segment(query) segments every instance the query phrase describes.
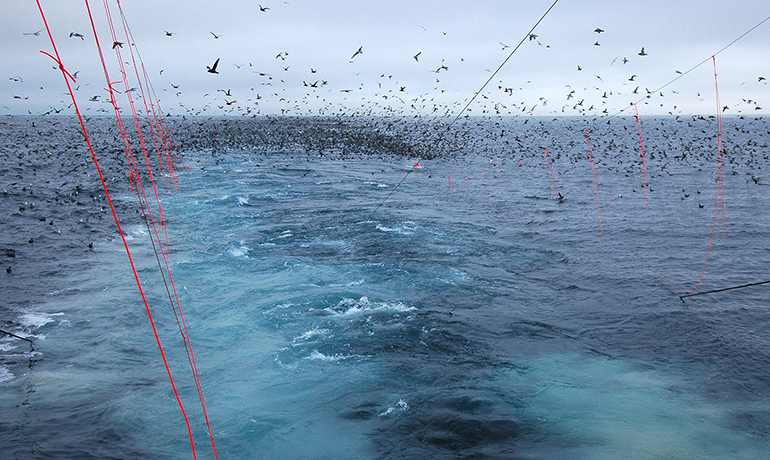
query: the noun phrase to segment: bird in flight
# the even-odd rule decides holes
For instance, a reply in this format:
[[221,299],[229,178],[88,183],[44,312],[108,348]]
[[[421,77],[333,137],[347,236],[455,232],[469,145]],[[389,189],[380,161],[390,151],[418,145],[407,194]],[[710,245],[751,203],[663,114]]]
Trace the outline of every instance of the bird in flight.
[[271,8],[268,7],[264,7],[260,4],[258,4],[259,9],[261,12],[265,12]]
[[358,50],[351,56],[350,60],[352,61],[352,59],[356,57],[358,55],[363,53],[362,48],[362,46],[360,46]]
[[213,32],[210,32],[214,38],[215,39],[221,38],[219,37],[222,35],[218,35]]
[[644,47],[642,47],[640,52],[637,54],[640,56],[646,56],[647,54]]
[[209,73],[216,74],[220,73],[216,70],[220,59],[221,58],[217,58],[212,67],[207,66],[207,72]]
[[598,33],[599,34],[604,32],[604,30],[600,28],[596,28],[595,30],[594,28],[594,32]]
[[415,61],[419,62],[419,57],[421,53],[421,51],[419,52],[412,57],[415,59]]
[[164,29],[165,35],[166,36],[170,37],[170,36],[174,35],[173,33],[165,30]]
[[114,41],[113,44],[112,48],[114,49],[118,47],[122,48],[123,44],[123,43],[118,41]]
[[81,40],[84,40],[84,36],[82,34],[75,32],[71,32],[69,35],[69,37],[74,37],[81,38]]
[[25,35],[30,35],[39,36],[43,29],[41,29],[35,32],[25,33],[22,34]]

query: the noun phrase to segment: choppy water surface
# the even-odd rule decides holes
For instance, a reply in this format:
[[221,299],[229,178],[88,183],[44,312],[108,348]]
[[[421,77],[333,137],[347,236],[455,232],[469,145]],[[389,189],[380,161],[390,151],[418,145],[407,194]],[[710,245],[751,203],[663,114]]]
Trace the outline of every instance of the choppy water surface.
[[[171,243],[171,266],[187,321],[220,458],[367,458],[762,459],[770,447],[770,320],[766,285],[681,300],[674,284],[693,289],[703,270],[714,223],[716,162],[713,120],[648,120],[645,143],[649,188],[645,202],[635,120],[591,128],[592,145],[597,164],[599,211],[580,119],[466,127],[470,141],[446,157],[423,162],[375,212],[376,208],[413,166],[415,157],[367,156],[366,147],[335,155],[244,143],[227,149],[189,148],[178,193],[162,195]],[[122,247],[94,184],[84,175],[64,187],[58,160],[42,161],[42,152],[67,153],[61,145],[37,150],[6,145],[6,153],[18,149],[20,158],[6,156],[3,168],[4,248],[14,249],[14,256],[0,254],[12,273],[2,273],[4,329],[33,339],[35,345],[1,336],[0,399],[5,414],[0,425],[0,445],[10,458],[192,458],[189,442]],[[767,127],[764,121],[730,119],[726,128],[725,227],[722,234],[721,203],[709,266],[700,291],[770,279],[767,177]],[[124,224],[182,397],[194,427],[199,458],[211,458],[205,427],[183,350],[143,224],[134,215]],[[562,201],[553,197],[541,147],[548,147]],[[126,216],[133,212],[127,186],[116,179],[117,200]],[[28,122],[4,125],[8,135],[29,131]],[[33,193],[20,189],[31,176],[36,165]]]

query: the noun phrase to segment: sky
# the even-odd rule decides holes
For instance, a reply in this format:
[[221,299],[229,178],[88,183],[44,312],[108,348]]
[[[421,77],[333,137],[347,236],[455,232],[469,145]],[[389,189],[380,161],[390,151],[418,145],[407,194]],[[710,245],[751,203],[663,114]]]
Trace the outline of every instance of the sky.
[[[632,115],[635,102],[641,115],[715,114],[718,108],[715,89],[718,82],[721,111],[727,115],[762,115],[770,109],[770,41],[770,19],[724,50],[720,50],[770,16],[770,3],[766,0],[719,1],[713,0],[559,0],[530,37],[528,33],[554,0],[502,1],[319,1],[287,0],[231,1],[123,0],[120,4],[133,40],[127,39],[116,0],[108,1],[128,81],[123,83],[103,1],[91,0],[89,5],[114,89],[138,88],[135,68],[145,68],[153,91],[147,95],[167,115],[226,115],[230,116],[338,114],[457,115],[523,39],[523,43],[467,109],[468,115],[563,115],[610,116],[622,113]],[[0,7],[0,114],[74,114],[64,81],[53,60],[39,51],[53,52],[35,1],[29,0],[2,0]],[[112,114],[107,85],[85,1],[40,0],[65,68],[77,78],[72,87],[81,110],[87,114]],[[140,112],[144,109],[138,89],[116,96],[127,99],[131,93]],[[216,75],[206,71],[219,58]],[[716,54],[717,82],[711,56]]]

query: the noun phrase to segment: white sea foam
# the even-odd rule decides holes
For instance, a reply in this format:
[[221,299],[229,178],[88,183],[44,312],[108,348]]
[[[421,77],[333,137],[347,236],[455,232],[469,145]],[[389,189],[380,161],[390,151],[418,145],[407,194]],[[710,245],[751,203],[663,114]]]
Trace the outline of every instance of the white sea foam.
[[379,224],[376,227],[378,230],[389,233],[396,233],[402,235],[412,235],[417,228],[417,225],[413,222],[404,222],[403,224],[393,227],[389,227]]
[[235,248],[232,247],[228,249],[230,255],[237,258],[241,257],[248,258],[248,252],[251,251],[249,247],[245,245],[242,240],[239,247]]
[[357,300],[353,299],[343,299],[334,306],[324,310],[334,315],[345,316],[382,311],[410,312],[417,309],[412,306],[408,306],[401,302],[372,302],[365,296]]
[[293,339],[292,344],[294,346],[298,346],[304,344],[302,343],[308,341],[314,337],[319,336],[323,336],[329,333],[329,329],[319,328],[315,328],[310,330],[299,336]]
[[53,314],[49,314],[32,312],[30,313],[26,313],[20,316],[19,321],[23,326],[37,328],[41,327],[51,322],[55,321],[53,316],[59,316],[63,313]]
[[15,377],[14,376],[7,368],[0,366],[0,383],[11,380]]
[[378,417],[388,416],[395,415],[402,413],[409,410],[409,405],[401,398],[395,405],[388,408],[382,412],[378,414]]
[[335,362],[348,359],[358,357],[355,355],[345,355],[337,353],[330,355],[326,355],[322,353],[317,350],[313,350],[310,355],[304,358],[308,360],[317,360],[329,362]]

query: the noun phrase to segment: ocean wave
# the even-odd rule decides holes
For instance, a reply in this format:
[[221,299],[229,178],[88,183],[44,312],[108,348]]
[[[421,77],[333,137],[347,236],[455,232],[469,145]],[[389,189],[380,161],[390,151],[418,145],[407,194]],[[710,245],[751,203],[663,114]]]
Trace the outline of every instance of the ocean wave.
[[348,298],[340,301],[335,306],[324,309],[326,311],[336,316],[349,316],[364,313],[383,311],[410,312],[416,310],[415,307],[406,305],[402,302],[372,302],[365,295],[357,300]]

